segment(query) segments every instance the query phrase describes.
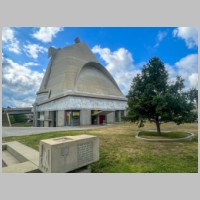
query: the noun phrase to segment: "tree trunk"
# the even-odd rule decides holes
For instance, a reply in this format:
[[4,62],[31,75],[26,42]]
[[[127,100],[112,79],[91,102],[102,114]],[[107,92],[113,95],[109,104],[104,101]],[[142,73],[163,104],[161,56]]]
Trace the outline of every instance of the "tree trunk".
[[161,135],[160,126],[160,124],[158,120],[155,121],[157,129],[157,134],[160,135]]

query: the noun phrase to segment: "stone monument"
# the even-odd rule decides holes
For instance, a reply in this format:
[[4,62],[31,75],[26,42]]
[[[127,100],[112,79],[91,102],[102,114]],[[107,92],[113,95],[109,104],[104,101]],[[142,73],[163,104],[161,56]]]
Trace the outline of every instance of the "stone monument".
[[89,164],[99,160],[99,138],[95,136],[87,135],[80,135],[76,136],[67,136],[54,138],[43,140],[40,141],[39,160],[39,168],[42,172],[47,173],[62,173],[69,172],[73,170],[78,169]]

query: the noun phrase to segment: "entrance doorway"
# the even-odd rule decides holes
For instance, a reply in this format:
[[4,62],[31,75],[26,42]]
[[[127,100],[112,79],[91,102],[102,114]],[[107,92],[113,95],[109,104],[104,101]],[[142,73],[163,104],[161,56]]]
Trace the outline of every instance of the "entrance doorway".
[[99,124],[102,125],[105,123],[105,115],[99,115]]
[[56,127],[56,111],[53,111],[53,127]]
[[107,123],[107,114],[111,113],[112,112],[114,111],[110,111],[96,110],[91,110],[91,118],[92,124],[97,124],[102,125]]
[[66,119],[65,121],[65,125],[68,126],[76,126],[80,125],[80,111],[74,110],[67,110],[65,116],[66,116],[65,119]]
[[92,120],[91,118],[92,124],[93,125],[97,125],[98,123],[98,116],[91,116]]

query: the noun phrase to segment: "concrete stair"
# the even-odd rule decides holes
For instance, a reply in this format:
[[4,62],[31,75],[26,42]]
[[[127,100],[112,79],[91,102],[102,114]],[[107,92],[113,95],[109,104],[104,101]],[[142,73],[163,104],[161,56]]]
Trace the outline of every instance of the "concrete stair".
[[24,162],[29,160],[30,161],[36,165],[39,166],[39,152],[27,146],[16,141],[12,141],[14,142],[9,142],[9,145],[7,145],[7,151],[8,151],[14,156],[21,162]]
[[38,172],[39,170],[38,171],[38,166],[34,165],[31,161],[26,161],[26,162],[15,164],[12,165],[7,167],[2,168],[2,172],[5,173],[29,173]]
[[12,141],[14,142],[10,142],[2,144],[2,172],[9,173],[24,173],[41,172],[38,170],[39,162],[39,152],[31,148],[16,141]]
[[10,151],[5,150],[3,151],[2,152],[2,158],[6,166],[8,166],[19,163],[21,162],[9,152]]

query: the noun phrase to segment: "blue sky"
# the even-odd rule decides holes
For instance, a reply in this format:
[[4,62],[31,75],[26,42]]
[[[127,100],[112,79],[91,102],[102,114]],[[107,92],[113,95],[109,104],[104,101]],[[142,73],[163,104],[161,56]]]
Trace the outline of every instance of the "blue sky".
[[144,64],[148,62],[151,57],[156,56],[160,57],[169,73],[169,81],[174,81],[177,75],[184,77],[186,89],[193,87],[198,88],[198,36],[197,29],[192,27],[4,27],[2,31],[2,103],[3,107],[11,106],[12,107],[19,107],[30,106],[33,104],[47,65],[49,60],[47,54],[48,48],[52,46],[60,48],[74,44],[74,38],[79,37],[81,41],[86,43],[96,56],[99,61],[105,66],[115,79],[125,96],[129,91],[131,82],[135,75],[140,72]]

